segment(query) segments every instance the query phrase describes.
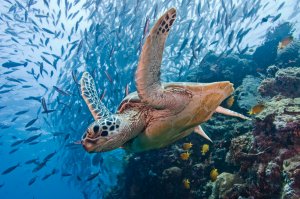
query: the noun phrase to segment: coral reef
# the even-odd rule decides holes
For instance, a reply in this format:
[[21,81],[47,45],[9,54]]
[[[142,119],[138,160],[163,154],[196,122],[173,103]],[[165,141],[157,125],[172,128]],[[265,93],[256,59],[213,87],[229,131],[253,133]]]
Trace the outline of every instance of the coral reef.
[[209,199],[222,198],[226,198],[227,193],[231,191],[231,189],[234,189],[234,187],[240,184],[242,184],[243,180],[237,175],[229,173],[224,172],[220,174],[217,179],[213,186],[212,194],[210,195]]
[[294,41],[292,42],[284,48],[280,50],[279,48],[277,51],[276,65],[280,68],[284,68],[288,67],[299,66],[300,64],[300,57],[298,56],[300,51],[300,41]]
[[243,80],[242,84],[236,89],[235,94],[237,97],[237,103],[239,107],[244,109],[248,110],[252,107],[256,105],[261,99],[261,98],[258,92],[257,91],[260,84],[262,80],[261,78],[256,77],[248,75]]
[[[201,125],[204,130],[212,139],[214,143],[208,143],[197,135],[193,134],[175,143],[167,148],[129,155],[123,174],[119,176],[119,184],[105,198],[177,198],[236,199],[249,198],[261,199],[270,198],[293,199],[300,198],[300,88],[300,68],[293,65],[299,61],[299,43],[294,41],[284,48],[277,51],[278,42],[291,33],[290,23],[285,23],[270,32],[262,48],[258,48],[252,57],[233,55],[217,55],[211,52],[205,56],[197,70],[190,73],[187,81],[207,82],[229,80],[235,84],[237,88],[234,95],[237,101],[230,109],[244,113],[259,102],[263,103],[264,107],[262,111],[252,116],[252,121],[242,121],[238,119],[216,114],[207,122]],[[184,153],[183,144],[192,142],[193,146],[188,150],[191,155],[186,160],[180,159],[180,154]],[[210,172],[215,168],[221,173],[213,183],[210,177]],[[201,148],[205,144],[209,144],[209,152],[202,154]],[[184,186],[183,180],[189,180],[189,186]],[[267,57],[265,61],[261,61],[263,57]],[[295,62],[289,61],[292,58]],[[268,57],[268,53],[273,56]],[[225,101],[222,105],[226,105]]]
[[272,97],[276,95],[280,94],[286,97],[299,97],[300,95],[300,68],[298,67],[290,67],[283,69],[279,69],[276,73],[274,78],[268,78],[263,81],[259,88],[259,92],[264,96],[268,96]]

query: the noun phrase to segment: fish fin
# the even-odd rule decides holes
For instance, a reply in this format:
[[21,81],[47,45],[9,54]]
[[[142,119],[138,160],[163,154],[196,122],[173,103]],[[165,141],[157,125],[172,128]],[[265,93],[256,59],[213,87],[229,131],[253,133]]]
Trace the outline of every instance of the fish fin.
[[211,142],[213,142],[207,135],[204,131],[200,125],[199,124],[196,128],[195,126],[194,132],[198,134],[206,139]]
[[240,119],[250,120],[252,119],[248,117],[236,112],[230,110],[220,106],[218,106],[216,110],[215,111],[215,112],[230,116],[237,117],[242,118]]
[[110,111],[109,111],[99,98],[99,97],[98,93],[96,89],[94,80],[91,75],[87,72],[84,72],[82,76],[80,81],[81,89],[81,94],[87,105],[89,109],[95,120],[99,120],[100,118],[105,117],[111,115]]

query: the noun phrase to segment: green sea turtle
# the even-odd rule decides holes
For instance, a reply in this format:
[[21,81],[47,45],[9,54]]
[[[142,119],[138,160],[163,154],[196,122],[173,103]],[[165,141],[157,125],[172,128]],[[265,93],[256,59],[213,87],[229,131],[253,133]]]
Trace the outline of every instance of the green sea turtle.
[[117,113],[112,114],[100,100],[95,85],[94,80],[88,72],[84,72],[81,79],[81,89],[82,95],[92,114],[95,120],[87,129],[82,138],[81,143],[88,152],[100,152],[112,150],[120,147],[133,152],[137,152],[164,147],[194,132],[198,133],[206,139],[210,140],[200,126],[200,124],[210,119],[213,113],[217,112],[246,119],[249,118],[219,106],[224,99],[231,95],[234,89],[232,84],[228,81],[209,83],[210,84],[181,82],[163,83],[160,80],[160,71],[164,46],[167,37],[170,29],[176,17],[176,10],[172,7],[157,21],[147,37],[142,50],[135,76],[137,91],[126,96],[121,103]]

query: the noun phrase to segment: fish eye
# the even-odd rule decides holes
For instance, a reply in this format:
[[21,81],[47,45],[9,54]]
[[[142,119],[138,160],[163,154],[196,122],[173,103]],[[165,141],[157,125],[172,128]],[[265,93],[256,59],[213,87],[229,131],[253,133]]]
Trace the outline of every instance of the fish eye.
[[97,125],[96,124],[93,128],[94,133],[97,133],[99,130],[99,126]]

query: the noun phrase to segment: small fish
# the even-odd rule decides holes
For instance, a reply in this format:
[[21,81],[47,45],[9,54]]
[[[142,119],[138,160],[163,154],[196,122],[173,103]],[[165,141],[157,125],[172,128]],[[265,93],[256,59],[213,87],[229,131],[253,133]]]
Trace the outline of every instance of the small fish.
[[56,111],[54,110],[49,110],[47,107],[46,102],[44,96],[41,100],[42,106],[44,110],[42,113],[47,113],[47,114]]
[[145,38],[149,30],[149,26],[150,18],[148,17],[146,17],[146,20],[143,31],[143,38]]
[[22,88],[31,88],[33,86],[27,85],[23,85]]
[[16,141],[9,146],[13,147],[16,146],[24,142],[24,140],[19,140],[17,141]]
[[61,176],[64,177],[68,177],[73,175],[70,173],[62,173]]
[[16,148],[14,149],[12,149],[9,153],[9,154],[13,154],[14,153],[18,150],[20,149]]
[[107,78],[111,83],[113,82],[112,78],[110,76],[107,71],[104,71]]
[[15,67],[22,66],[26,67],[28,63],[27,62],[23,63],[19,63],[10,61],[5,63],[4,64],[3,62],[2,67],[8,68],[12,68]]
[[36,181],[37,177],[36,175],[35,177],[31,178],[28,183],[28,186],[30,186]]
[[229,109],[233,104],[235,100],[233,95],[231,96],[226,100],[226,104]]
[[190,189],[190,183],[189,179],[184,179],[183,181],[183,185],[185,189]]
[[47,161],[46,162],[50,160],[56,153],[56,151],[55,151],[51,153],[46,156],[43,161]]
[[203,144],[201,150],[202,155],[205,155],[209,150],[209,145],[207,144]]
[[263,103],[260,103],[251,108],[249,112],[248,113],[249,115],[253,115],[258,114],[264,110],[265,106]]
[[36,118],[28,122],[25,126],[25,128],[27,128],[34,124],[37,120],[39,118]]
[[289,36],[283,39],[279,42],[278,49],[283,49],[293,41],[293,37],[291,36]]
[[189,150],[193,145],[191,142],[189,143],[184,143],[182,147],[184,150]]
[[42,129],[39,127],[30,127],[25,129],[27,130],[25,131],[36,131]]
[[278,21],[277,20],[281,17],[281,13],[279,14],[274,17],[273,16],[272,22]]
[[90,181],[96,178],[100,173],[100,170],[99,172],[92,174],[86,179],[86,181]]
[[125,90],[125,95],[126,97],[129,93],[129,84],[127,84]]
[[190,153],[189,152],[185,152],[180,154],[180,158],[183,160],[188,160],[190,156]]
[[3,175],[7,174],[11,172],[16,169],[16,168],[20,166],[20,163],[18,163],[18,164],[10,167],[3,171],[2,174]]
[[46,164],[46,162],[42,162],[38,164],[32,171],[32,172],[36,172],[42,169]]
[[41,132],[40,134],[34,135],[25,140],[24,143],[29,143],[40,137],[42,134]]
[[52,176],[52,173],[48,173],[50,174],[46,174],[41,180],[43,181],[47,179],[51,176]]
[[42,30],[50,34],[51,34],[55,35],[56,34],[52,31],[46,28],[42,28]]
[[213,181],[214,182],[217,178],[219,174],[217,169],[213,168],[215,169],[212,169],[210,173],[210,177],[211,181]]
[[66,96],[70,96],[71,94],[65,91],[64,91],[56,86],[53,86],[53,87],[55,90],[56,91],[61,94]]
[[25,110],[21,111],[18,112],[14,114],[16,115],[21,115],[26,113],[30,110]]
[[6,89],[8,90],[4,90],[0,91],[0,95],[1,94],[7,93],[13,90],[11,89]]

